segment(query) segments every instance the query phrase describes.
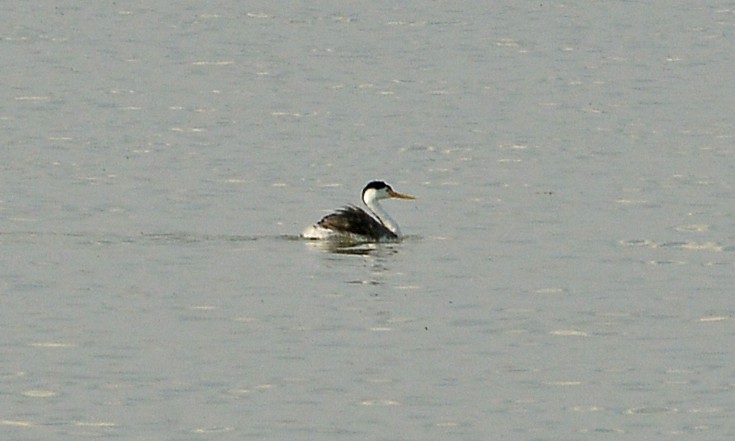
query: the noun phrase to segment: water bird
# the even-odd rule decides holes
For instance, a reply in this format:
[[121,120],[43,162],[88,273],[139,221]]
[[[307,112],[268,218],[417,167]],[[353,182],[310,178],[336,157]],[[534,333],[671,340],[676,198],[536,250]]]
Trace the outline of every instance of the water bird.
[[372,181],[366,185],[362,191],[362,200],[364,204],[372,214],[372,216],[362,209],[354,205],[348,205],[337,211],[324,217],[320,221],[304,230],[302,237],[309,239],[320,239],[341,238],[362,241],[375,241],[396,240],[402,235],[399,226],[387,213],[380,204],[380,200],[395,198],[413,200],[413,196],[399,193],[394,191],[391,186],[382,181]]

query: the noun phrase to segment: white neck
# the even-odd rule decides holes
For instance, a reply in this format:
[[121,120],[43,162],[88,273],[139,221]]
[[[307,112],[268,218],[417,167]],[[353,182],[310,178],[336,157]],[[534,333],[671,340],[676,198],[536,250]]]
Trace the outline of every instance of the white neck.
[[366,205],[372,212],[383,224],[387,228],[391,231],[397,236],[401,236],[401,232],[399,226],[382,207],[376,199],[368,198],[365,202]]

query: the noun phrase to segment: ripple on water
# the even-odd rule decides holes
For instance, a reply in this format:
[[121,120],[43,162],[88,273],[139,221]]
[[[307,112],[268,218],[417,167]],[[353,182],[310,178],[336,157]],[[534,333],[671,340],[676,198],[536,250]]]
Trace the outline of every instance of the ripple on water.
[[225,433],[230,432],[235,430],[234,427],[224,426],[226,427],[220,427],[200,428],[192,429],[192,433],[201,434],[210,434]]
[[621,246],[628,247],[640,247],[656,249],[659,248],[663,248],[678,249],[690,251],[704,251],[721,252],[729,249],[729,248],[720,243],[712,241],[705,242],[687,241],[671,241],[659,242],[649,239],[632,239],[628,240],[620,240],[619,242]]
[[0,426],[26,427],[30,427],[34,424],[32,422],[25,420],[7,420],[3,419],[5,420],[0,420]]
[[367,399],[369,400],[364,400],[359,403],[365,406],[396,406],[401,404],[398,401],[394,400],[386,399]]
[[711,225],[703,224],[692,224],[690,225],[684,225],[676,226],[675,229],[676,231],[685,232],[695,232],[699,233],[708,231]]
[[661,406],[662,407],[654,406],[650,407],[646,407],[630,408],[625,411],[626,414],[633,415],[649,415],[664,414],[677,413],[680,411],[676,408]]
[[58,395],[57,392],[52,391],[48,390],[30,390],[22,392],[23,397],[24,396],[34,398],[47,398],[54,397]]
[[708,323],[713,322],[717,322],[731,320],[733,319],[733,317],[728,315],[723,315],[725,316],[713,316],[703,317],[698,320],[701,322]]

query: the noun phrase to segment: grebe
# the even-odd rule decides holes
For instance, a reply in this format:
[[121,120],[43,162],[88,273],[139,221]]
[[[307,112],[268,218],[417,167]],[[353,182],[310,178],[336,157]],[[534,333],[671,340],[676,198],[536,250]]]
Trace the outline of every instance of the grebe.
[[382,181],[372,181],[365,186],[362,192],[362,200],[365,205],[375,217],[374,218],[361,208],[350,205],[324,217],[316,224],[309,227],[302,233],[302,237],[309,239],[327,239],[337,237],[341,237],[358,240],[378,241],[395,240],[401,236],[401,232],[397,223],[384,211],[379,202],[380,200],[393,198],[404,199],[416,199],[412,196],[395,192],[391,186]]

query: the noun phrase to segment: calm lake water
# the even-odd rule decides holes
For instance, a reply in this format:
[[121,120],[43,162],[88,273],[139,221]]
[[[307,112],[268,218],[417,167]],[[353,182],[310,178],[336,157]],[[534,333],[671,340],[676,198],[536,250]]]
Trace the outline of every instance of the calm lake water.
[[[735,8],[731,2],[450,2],[219,2],[6,2],[0,22],[0,147],[3,159],[0,169],[0,430],[4,439],[339,440],[723,440],[735,438],[735,270],[735,236],[733,232]],[[380,178],[418,199],[384,203],[408,237],[402,242],[343,250],[297,238],[304,227],[340,205],[357,202],[364,183]]]

